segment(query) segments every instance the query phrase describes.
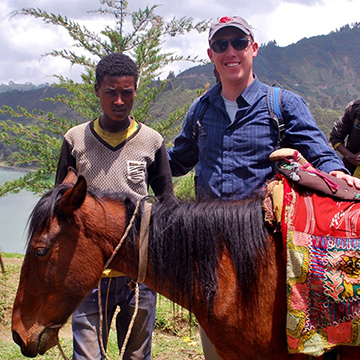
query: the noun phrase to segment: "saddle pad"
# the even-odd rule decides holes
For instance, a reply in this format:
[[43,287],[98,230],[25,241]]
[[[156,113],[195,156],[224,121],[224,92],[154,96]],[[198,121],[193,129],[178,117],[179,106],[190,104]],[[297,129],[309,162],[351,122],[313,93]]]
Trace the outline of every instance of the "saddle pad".
[[336,178],[336,177],[318,170],[311,172],[308,170],[294,167],[295,163],[290,164],[286,164],[280,167],[279,172],[301,187],[305,187],[308,190],[316,192],[342,200],[349,200],[360,201],[360,190],[348,185],[344,180]]
[[333,198],[297,189],[283,176],[284,186],[284,202],[282,218],[282,227],[283,239],[286,244],[287,270],[287,308],[288,312],[286,328],[288,348],[289,353],[302,353],[313,356],[319,356],[338,345],[360,345],[360,202],[340,201]]

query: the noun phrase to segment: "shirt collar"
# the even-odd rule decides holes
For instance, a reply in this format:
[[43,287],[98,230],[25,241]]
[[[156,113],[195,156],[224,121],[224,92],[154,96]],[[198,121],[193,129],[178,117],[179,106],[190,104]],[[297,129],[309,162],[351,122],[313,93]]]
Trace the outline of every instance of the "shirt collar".
[[254,81],[244,90],[242,94],[240,94],[236,101],[238,102],[239,107],[243,107],[244,105],[244,101],[245,101],[247,105],[252,105],[255,101],[257,98],[260,91],[261,84],[260,83],[256,75],[254,73]]
[[[258,97],[258,95],[261,91],[261,84],[255,73],[254,76],[254,81],[244,90],[242,94],[240,94],[236,101],[237,101],[239,108],[240,108],[254,104]],[[209,91],[202,96],[202,99],[208,99],[209,102],[218,107],[226,111],[224,103],[221,96],[222,87],[221,82],[216,83]]]

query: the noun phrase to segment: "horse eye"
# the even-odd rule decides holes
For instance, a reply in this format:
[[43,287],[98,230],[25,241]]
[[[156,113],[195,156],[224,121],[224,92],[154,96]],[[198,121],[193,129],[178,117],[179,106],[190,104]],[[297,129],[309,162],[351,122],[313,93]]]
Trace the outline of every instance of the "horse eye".
[[48,249],[44,247],[40,247],[40,248],[35,249],[35,256],[40,258],[45,256],[48,252]]

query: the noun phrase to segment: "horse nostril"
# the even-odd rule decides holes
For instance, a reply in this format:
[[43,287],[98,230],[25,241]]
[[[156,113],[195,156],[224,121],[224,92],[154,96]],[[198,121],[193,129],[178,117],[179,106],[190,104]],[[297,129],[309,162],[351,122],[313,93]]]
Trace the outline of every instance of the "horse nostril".
[[14,342],[20,346],[21,348],[23,344],[23,342],[20,336],[16,331],[12,331],[12,334]]

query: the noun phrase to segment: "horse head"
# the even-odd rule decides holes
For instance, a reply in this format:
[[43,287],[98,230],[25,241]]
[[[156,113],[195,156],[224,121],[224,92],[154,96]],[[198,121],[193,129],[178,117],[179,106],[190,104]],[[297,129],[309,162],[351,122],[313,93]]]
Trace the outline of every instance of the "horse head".
[[88,207],[87,185],[84,176],[78,176],[71,170],[62,184],[43,196],[35,207],[29,220],[29,227],[28,244],[21,271],[19,286],[13,308],[12,323],[13,340],[21,347],[22,354],[29,357],[34,357],[38,354],[43,354],[58,343],[58,332],[81,301],[91,289],[95,287],[101,275],[105,258],[94,242],[87,239],[83,228],[84,224],[77,220],[89,216],[89,221],[97,221],[89,213]]

